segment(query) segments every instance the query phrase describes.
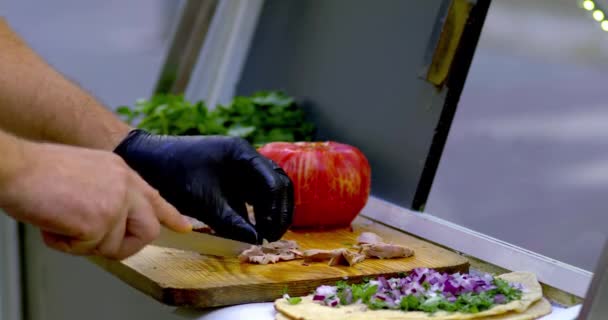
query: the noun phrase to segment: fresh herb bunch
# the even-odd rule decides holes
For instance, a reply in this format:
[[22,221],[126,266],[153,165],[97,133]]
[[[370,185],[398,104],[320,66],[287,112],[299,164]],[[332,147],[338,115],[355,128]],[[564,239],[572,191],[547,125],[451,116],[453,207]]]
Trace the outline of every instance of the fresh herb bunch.
[[237,96],[227,105],[218,105],[214,110],[209,110],[204,101],[192,102],[186,100],[183,95],[163,94],[158,94],[149,99],[141,99],[136,101],[134,107],[124,106],[118,107],[116,111],[125,121],[132,125],[137,121],[137,127],[158,134],[181,135],[224,135],[242,137],[256,146],[275,141],[310,141],[314,139],[315,127],[312,123],[306,120],[304,111],[299,107],[294,98],[277,91],[261,91],[249,96]]

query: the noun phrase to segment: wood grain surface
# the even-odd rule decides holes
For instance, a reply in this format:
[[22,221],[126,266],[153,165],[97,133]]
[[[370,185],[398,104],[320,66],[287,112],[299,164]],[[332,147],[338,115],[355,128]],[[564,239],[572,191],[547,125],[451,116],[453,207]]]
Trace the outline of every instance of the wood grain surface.
[[351,282],[361,282],[363,278],[384,275],[390,276],[419,267],[428,267],[450,272],[468,272],[468,261],[462,256],[404,233],[373,222],[363,217],[358,217],[350,228],[321,231],[290,231],[282,238],[296,240],[302,250],[315,248],[322,249],[331,249],[350,246],[356,243],[357,236],[364,231],[372,231],[383,237],[385,241],[411,247],[416,252],[413,257],[394,259],[368,259],[351,267],[343,266],[328,266],[326,261],[303,265],[303,259],[266,265],[259,265],[240,263],[237,258],[226,258],[206,256],[197,253],[149,245],[137,254],[122,261],[113,261],[97,258],[91,260],[138,290],[167,305],[195,307],[213,307],[247,303],[272,301],[282,295],[286,289],[290,295],[305,295],[318,286],[324,284],[334,284],[339,280],[347,280]]

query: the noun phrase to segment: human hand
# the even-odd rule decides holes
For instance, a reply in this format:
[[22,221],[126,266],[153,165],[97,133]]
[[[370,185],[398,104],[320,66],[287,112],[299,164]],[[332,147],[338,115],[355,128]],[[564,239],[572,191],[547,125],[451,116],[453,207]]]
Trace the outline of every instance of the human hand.
[[21,169],[2,181],[0,187],[0,206],[10,215],[20,221],[40,227],[46,246],[75,255],[87,255],[94,254],[113,259],[123,259],[137,252],[159,235],[161,223],[178,232],[186,232],[192,229],[190,224],[168,203],[118,156],[111,152],[93,150],[59,145],[32,143],[24,143],[23,154],[24,162]]
[[[251,243],[259,243],[264,239],[271,241],[277,240],[286,232],[292,221],[294,198],[292,182],[284,171],[275,163],[259,154],[246,140],[231,137],[215,136],[163,136],[153,135],[141,130],[133,130],[115,150],[138,173],[183,214],[205,222],[221,236]],[[247,203],[253,206],[255,214],[255,226],[248,220]]]

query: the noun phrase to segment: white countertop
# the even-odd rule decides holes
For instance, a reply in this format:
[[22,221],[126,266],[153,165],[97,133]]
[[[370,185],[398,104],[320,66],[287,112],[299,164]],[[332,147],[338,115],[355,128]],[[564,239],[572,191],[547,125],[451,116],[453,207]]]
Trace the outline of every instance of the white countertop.
[[[199,311],[188,309],[176,309],[174,313],[186,319],[207,320],[229,320],[238,319],[261,320],[274,320],[275,312],[272,303],[253,303],[213,309],[203,311]],[[564,308],[554,307],[552,313],[538,320],[575,320],[582,306],[578,305],[573,307],[565,309]]]

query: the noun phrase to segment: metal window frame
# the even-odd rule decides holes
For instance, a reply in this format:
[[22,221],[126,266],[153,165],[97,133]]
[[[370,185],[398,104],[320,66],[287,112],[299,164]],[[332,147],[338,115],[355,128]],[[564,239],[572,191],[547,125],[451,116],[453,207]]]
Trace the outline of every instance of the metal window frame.
[[220,0],[209,29],[209,34],[202,49],[185,92],[185,98],[192,100],[205,99],[208,109],[213,109],[219,104],[227,104],[234,95],[252,38],[265,0]]
[[216,14],[219,0],[187,0],[181,5],[180,12],[180,17],[173,28],[172,35],[172,40],[169,46],[163,66],[160,72],[159,77],[153,93],[173,93],[177,94],[182,93],[189,84],[190,80],[195,64],[200,60],[199,56],[209,33],[211,22]]
[[264,0],[187,0],[181,10],[181,16],[173,31],[172,42],[163,66],[154,93],[166,93],[183,94],[188,100],[195,100],[204,99],[211,110],[218,104],[227,103],[233,96],[242,69]]
[[[384,224],[481,260],[509,270],[526,270],[536,273],[540,281],[568,293],[581,297],[585,296],[590,285],[593,273],[536,253],[439,218],[428,213],[423,213],[390,203],[372,195],[363,211],[362,215]],[[224,102],[234,94],[234,87],[240,76],[244,60],[247,58],[248,50],[262,6],[262,0],[255,0],[253,4],[246,4],[247,0],[220,0],[214,26],[209,29],[203,49],[199,52],[198,59],[190,81],[185,89],[189,96],[210,101],[209,105],[213,107],[218,100]],[[413,205],[415,209],[423,208],[430,190],[436,169],[449,129],[449,125],[443,127],[433,148],[429,153],[430,164],[425,171],[419,187],[419,192]],[[467,63],[455,65],[452,73],[448,78],[448,82],[467,73],[469,67],[470,59]],[[456,55],[472,56],[476,47],[477,37],[468,37],[469,46],[458,51]],[[452,84],[447,103],[457,104],[462,84],[454,88]],[[453,108],[448,108],[442,116],[443,122],[450,122],[454,112]],[[473,3],[489,6],[489,2],[483,1]],[[478,20],[476,27],[481,28]],[[223,75],[218,77],[218,71]]]

